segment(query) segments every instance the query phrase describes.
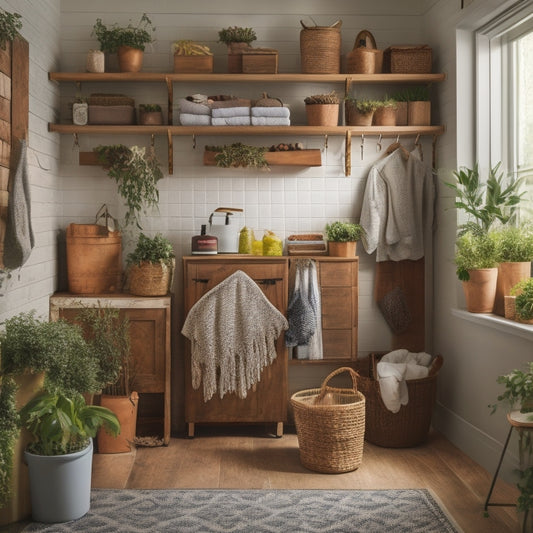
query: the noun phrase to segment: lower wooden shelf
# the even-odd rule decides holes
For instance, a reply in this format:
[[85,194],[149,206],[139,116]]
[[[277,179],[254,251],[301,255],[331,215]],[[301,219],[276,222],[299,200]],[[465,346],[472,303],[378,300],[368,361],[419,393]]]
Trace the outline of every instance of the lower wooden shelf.
[[[269,165],[307,166],[321,166],[321,153],[319,149],[307,149],[305,150],[297,150],[273,152],[265,152],[265,159]],[[215,166],[216,162],[215,157],[217,152],[209,150],[204,150],[204,165],[211,166]]]

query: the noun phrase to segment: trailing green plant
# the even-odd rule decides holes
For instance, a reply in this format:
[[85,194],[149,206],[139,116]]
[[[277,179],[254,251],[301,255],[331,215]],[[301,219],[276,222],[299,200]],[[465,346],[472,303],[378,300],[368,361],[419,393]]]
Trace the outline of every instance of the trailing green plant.
[[489,268],[493,268],[497,266],[496,255],[496,244],[492,235],[479,231],[467,231],[459,236],[456,241],[455,263],[457,268],[456,272],[460,281],[467,281],[470,279],[469,270]]
[[309,96],[304,99],[305,104],[309,105],[318,104],[339,104],[340,102],[339,98],[335,91],[325,94],[320,94]]
[[97,365],[96,379],[101,393],[105,394],[127,396],[131,394],[132,384],[135,372],[131,355],[130,323],[127,316],[121,316],[119,309],[101,306],[96,307],[83,307],[76,317],[83,330],[91,351],[92,356],[96,359]]
[[19,416],[15,404],[16,385],[13,379],[9,376],[0,376],[0,508],[4,507],[10,499],[12,495],[12,480],[14,453],[15,443],[19,433]]
[[140,104],[139,107],[141,111],[146,112],[159,112],[162,110],[160,105],[158,104]]
[[163,176],[156,157],[152,150],[146,155],[146,148],[136,146],[130,147],[120,144],[118,145],[100,145],[93,149],[98,155],[99,159],[107,170],[109,176],[116,181],[119,193],[125,201],[127,208],[125,219],[125,225],[134,224],[141,230],[140,217],[149,207],[158,207],[159,195],[157,183]]
[[155,30],[149,17],[144,12],[136,26],[130,22],[127,26],[122,27],[115,23],[109,27],[104,24],[99,17],[94,25],[91,35],[96,37],[100,44],[100,49],[104,52],[113,53],[117,51],[120,46],[129,46],[144,51],[146,44],[153,42],[152,34]]
[[355,108],[358,112],[362,114],[366,114],[374,112],[379,106],[379,102],[377,100],[365,99],[366,98],[346,97],[346,104]]
[[175,256],[172,245],[169,240],[164,237],[161,233],[156,234],[153,238],[151,238],[142,233],[139,236],[135,250],[128,255],[127,262],[130,265],[139,265],[143,262],[157,263],[162,262],[170,266],[173,262]]
[[453,173],[457,182],[445,182],[445,185],[452,189],[456,196],[455,207],[464,211],[469,219],[466,223],[458,226],[458,234],[468,231],[479,231],[488,232],[497,221],[503,224],[513,223],[516,215],[516,210],[525,192],[519,192],[523,179],[513,180],[500,171],[501,161],[495,166],[489,170],[487,180],[482,180],[477,162],[472,169],[463,167]]
[[524,262],[533,261],[533,225],[525,223],[519,226],[505,225],[492,230],[493,235],[496,243],[497,255],[497,259],[498,263],[507,262]]
[[235,42],[241,42],[249,44],[257,39],[255,31],[251,28],[246,28],[235,26],[232,27],[224,28],[218,32],[219,42],[227,44]]
[[515,310],[517,318],[524,320],[529,320],[533,319],[533,278],[529,278],[521,281],[511,288],[510,295],[516,296],[515,303]]
[[328,241],[339,242],[356,242],[360,240],[364,234],[364,228],[359,224],[338,221],[326,225],[326,235]]
[[4,51],[6,48],[7,41],[13,41],[17,36],[22,28],[21,14],[15,13],[10,13],[0,8],[0,46]]
[[269,149],[265,147],[257,147],[248,145],[238,142],[230,145],[216,146],[206,146],[205,150],[216,152],[215,161],[217,166],[226,168],[233,167],[241,167],[270,168],[265,158],[265,154]]
[[55,393],[44,391],[28,402],[20,411],[21,423],[31,434],[34,440],[28,445],[28,451],[35,454],[44,455],[62,455],[82,450],[89,444],[89,440],[96,436],[98,430],[102,425],[110,434],[117,436],[120,430],[120,424],[115,414],[107,408],[94,405],[86,405],[84,398],[80,395],[69,396],[62,393]]
[[33,311],[28,313],[21,313],[5,321],[4,331],[0,334],[1,366],[0,371],[2,375],[19,375],[27,371],[35,373],[45,372],[45,387],[51,391],[60,391],[68,394],[88,392],[93,393],[99,391],[96,379],[97,367],[96,362],[89,349],[89,344],[85,341],[81,328],[62,319],[55,321],[46,321],[37,319]]

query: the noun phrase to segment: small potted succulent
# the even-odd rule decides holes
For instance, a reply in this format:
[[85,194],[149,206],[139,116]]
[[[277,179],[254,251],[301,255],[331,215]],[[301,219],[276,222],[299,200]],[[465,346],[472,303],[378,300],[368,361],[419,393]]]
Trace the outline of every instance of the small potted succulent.
[[139,123],[142,125],[159,125],[163,124],[163,120],[162,109],[159,104],[139,104]]
[[144,52],[146,44],[153,42],[152,34],[155,30],[149,17],[144,12],[136,26],[130,22],[126,27],[121,27],[116,23],[108,27],[103,22],[99,17],[93,27],[92,35],[96,37],[100,44],[100,49],[105,53],[118,53],[119,67],[121,72],[137,72],[141,70],[142,66]]
[[347,97],[345,100],[345,120],[347,125],[354,126],[370,126],[373,120],[373,116],[379,104],[378,101],[364,98]]
[[374,113],[373,120],[373,124],[377,126],[396,126],[396,116],[397,102],[392,98],[387,97],[377,103],[378,105]]
[[307,117],[308,126],[337,126],[339,117],[339,107],[340,101],[338,96],[334,90],[330,93],[313,95],[304,99]]
[[325,231],[328,243],[328,251],[330,256],[343,257],[352,257],[356,255],[356,244],[364,236],[364,230],[361,224],[338,221],[326,225]]
[[228,49],[228,73],[242,73],[242,55],[243,51],[251,48],[250,43],[256,40],[257,38],[255,31],[251,28],[246,28],[235,26],[222,29],[218,32],[219,42],[226,44]]

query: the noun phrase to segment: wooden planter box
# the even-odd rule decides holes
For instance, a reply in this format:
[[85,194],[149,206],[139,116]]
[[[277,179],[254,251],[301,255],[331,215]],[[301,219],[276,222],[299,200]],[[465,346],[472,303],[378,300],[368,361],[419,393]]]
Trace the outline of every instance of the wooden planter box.
[[213,55],[191,56],[178,55],[174,54],[174,73],[213,73]]
[[278,54],[277,50],[265,49],[251,49],[242,52],[242,73],[255,74],[272,73],[274,74],[278,72]]
[[[305,166],[321,166],[321,153],[319,149],[310,149],[306,150],[295,150],[280,152],[265,152],[265,158],[269,165]],[[209,166],[216,166],[215,156],[216,152],[208,150],[204,151],[204,165]]]

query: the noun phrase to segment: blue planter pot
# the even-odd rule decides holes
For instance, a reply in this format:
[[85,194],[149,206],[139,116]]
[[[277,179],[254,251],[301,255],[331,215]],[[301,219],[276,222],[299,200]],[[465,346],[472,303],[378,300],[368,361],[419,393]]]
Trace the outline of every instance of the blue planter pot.
[[71,521],[82,517],[89,511],[90,507],[91,475],[92,469],[93,445],[91,440],[90,444],[83,450],[71,454],[51,456],[36,455],[25,451],[24,456],[29,469],[32,516],[34,521],[50,523]]

